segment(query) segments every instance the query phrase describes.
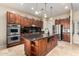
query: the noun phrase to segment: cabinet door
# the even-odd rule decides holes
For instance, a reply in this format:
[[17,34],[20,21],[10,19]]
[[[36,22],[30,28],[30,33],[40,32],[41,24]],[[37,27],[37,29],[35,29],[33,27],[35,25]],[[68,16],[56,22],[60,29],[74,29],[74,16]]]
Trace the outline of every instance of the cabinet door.
[[39,55],[45,55],[47,50],[47,42],[46,38],[44,39],[39,40]]
[[26,25],[27,27],[32,26],[30,24],[30,20],[26,18]]
[[28,27],[29,25],[28,19],[26,18],[24,18],[23,21],[23,26]]
[[38,19],[37,24],[37,26],[40,27],[41,25],[41,23]]
[[47,44],[47,51],[49,52],[50,51],[52,47],[52,44],[51,37]]
[[32,18],[31,20],[30,18],[30,26],[32,26],[33,22]]
[[15,20],[16,24],[20,24],[20,20],[21,22],[20,17],[19,15],[16,15],[16,22]]
[[8,12],[7,15],[8,19],[8,23],[15,23],[15,14]]
[[37,20],[35,20],[35,23],[36,27],[39,27],[39,21]]
[[63,40],[69,42],[70,42],[70,34],[68,33],[63,33]]
[[24,18],[22,17],[20,17],[20,21],[22,22],[20,22],[22,27],[24,27]]
[[35,25],[35,21],[36,20],[32,19],[32,25]]
[[47,52],[47,38],[43,38],[43,50],[42,55],[45,55]]
[[44,40],[39,40],[39,54],[40,56],[43,52],[42,53],[43,49],[43,42],[42,41]]
[[59,20],[55,20],[55,24],[57,25],[61,23],[60,22]]
[[39,25],[42,29],[43,27],[43,21],[39,21]]
[[42,29],[43,23],[44,22],[37,20],[35,20],[34,23],[37,27],[41,27]]
[[38,26],[35,24],[37,23],[36,20],[33,19],[32,22],[33,20],[32,25]]
[[52,44],[51,49],[53,49],[57,44],[57,38],[58,37],[54,36],[52,38]]
[[28,39],[24,38],[24,46],[25,54],[30,56],[31,51],[31,47],[30,42]]
[[38,56],[39,54],[38,50],[39,52],[38,44],[38,40],[36,41],[31,41],[31,55],[34,56]]
[[24,17],[23,24],[26,28],[27,25],[27,21]]

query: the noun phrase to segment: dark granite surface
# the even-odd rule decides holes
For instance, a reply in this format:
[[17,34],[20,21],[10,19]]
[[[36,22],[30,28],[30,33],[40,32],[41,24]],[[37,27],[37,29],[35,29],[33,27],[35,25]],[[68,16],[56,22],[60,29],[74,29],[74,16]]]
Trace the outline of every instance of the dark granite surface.
[[46,38],[47,37],[48,38],[53,36],[54,35],[42,34],[24,34],[23,37],[27,38],[27,39],[32,41],[37,40],[42,38]]

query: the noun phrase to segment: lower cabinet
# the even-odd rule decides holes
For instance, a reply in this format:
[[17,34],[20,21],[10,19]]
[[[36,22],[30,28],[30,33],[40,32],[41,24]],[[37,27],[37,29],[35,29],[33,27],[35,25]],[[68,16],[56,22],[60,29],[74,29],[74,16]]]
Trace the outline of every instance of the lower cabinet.
[[69,42],[70,42],[70,34],[68,33],[64,33],[63,36],[63,40]]
[[39,48],[38,46],[39,50],[39,55],[45,55],[47,50],[47,38],[42,38],[44,39],[39,40]]
[[31,51],[31,46],[30,41],[24,38],[24,42],[25,40],[24,45],[24,51],[28,51],[24,53],[29,56]]
[[37,56],[44,55],[46,54],[45,51],[46,53],[47,44],[47,40],[46,39],[48,38],[43,38],[35,41],[31,41],[31,54],[29,55],[33,56]]
[[30,41],[30,40],[25,38],[24,41],[25,54],[29,56],[41,56],[45,55],[54,48],[57,44],[57,40],[56,40],[52,38],[51,39],[48,43],[48,38],[44,38],[38,39],[34,41]]

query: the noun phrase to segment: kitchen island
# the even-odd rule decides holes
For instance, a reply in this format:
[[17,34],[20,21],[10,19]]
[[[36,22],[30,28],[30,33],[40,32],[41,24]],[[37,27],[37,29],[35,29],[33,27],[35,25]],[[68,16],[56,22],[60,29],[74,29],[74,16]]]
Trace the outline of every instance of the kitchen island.
[[25,55],[32,56],[43,56],[50,52],[57,44],[57,39],[55,35],[41,34],[28,34],[30,35],[25,34],[25,36],[24,34],[22,38],[24,45],[24,47]]

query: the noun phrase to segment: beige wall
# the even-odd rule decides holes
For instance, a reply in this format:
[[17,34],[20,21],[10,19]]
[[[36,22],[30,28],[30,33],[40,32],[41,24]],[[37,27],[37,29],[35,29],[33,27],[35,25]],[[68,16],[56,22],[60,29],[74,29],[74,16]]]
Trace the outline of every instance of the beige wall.
[[54,21],[50,18],[51,19],[43,19],[43,29],[45,33],[48,33],[49,30],[49,34],[52,35],[53,34],[52,29],[53,26],[51,25],[54,25]]
[[6,11],[6,9],[0,7],[0,49],[3,48],[7,47],[6,46],[6,15],[5,17],[6,13],[5,9]]
[[[39,19],[38,17],[35,17],[26,13],[23,13],[16,10],[12,9],[6,7],[0,6],[0,49],[2,49],[6,48],[6,38],[7,40],[6,33],[6,12],[8,11],[13,12],[20,15],[26,17],[26,16],[30,18]],[[16,12],[14,12],[14,11],[15,11]]]
[[[79,44],[79,35],[77,34],[77,31],[79,30],[78,28],[79,26],[77,25],[77,22],[79,22],[79,11],[77,11],[73,13],[73,22],[74,22],[74,35],[73,35],[73,42],[74,44]],[[77,27],[78,26],[78,27]]]

